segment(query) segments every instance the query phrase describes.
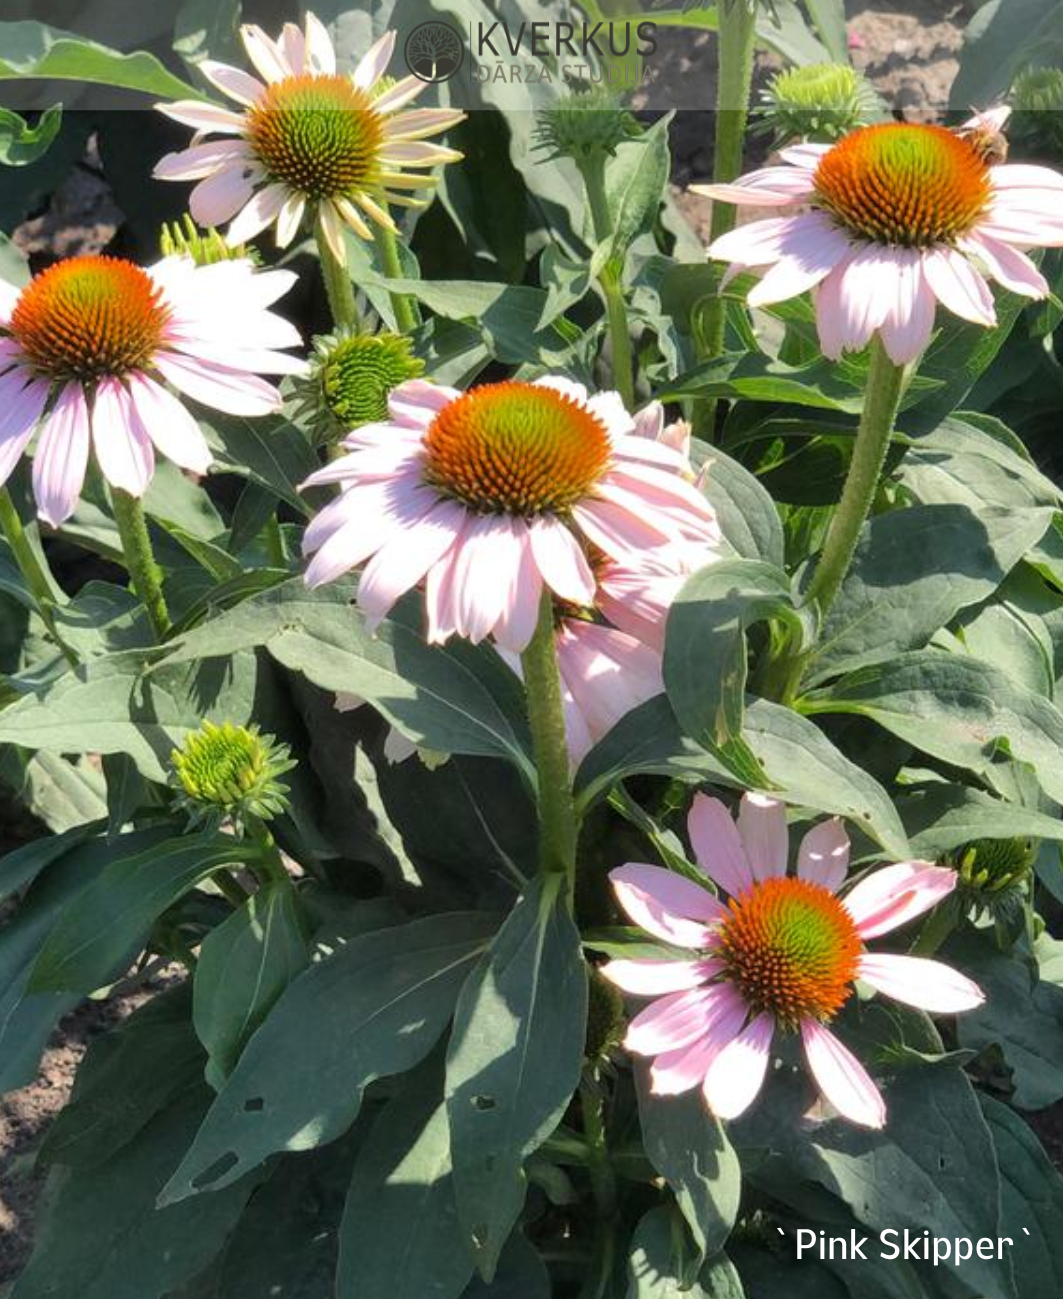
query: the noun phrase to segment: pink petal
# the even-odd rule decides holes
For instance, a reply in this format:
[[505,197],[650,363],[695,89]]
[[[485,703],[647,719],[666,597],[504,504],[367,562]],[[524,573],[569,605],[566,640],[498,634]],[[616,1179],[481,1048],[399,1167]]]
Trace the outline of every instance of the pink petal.
[[285,80],[293,75],[293,70],[276,43],[258,25],[246,24],[239,31],[248,56],[262,77],[270,83]]
[[466,115],[459,110],[426,108],[413,110],[387,118],[384,125],[384,137],[389,140],[412,140],[430,137],[460,123]]
[[159,112],[175,121],[201,132],[225,134],[242,134],[245,127],[245,120],[243,115],[221,106],[204,101],[192,100],[188,101],[160,102],[153,105]]
[[215,173],[195,186],[189,197],[189,209],[197,224],[207,227],[218,226],[228,221],[252,198],[254,191],[253,182],[243,164],[237,164]]
[[528,645],[534,633],[539,617],[542,588],[542,580],[533,556],[528,528],[523,520],[507,519],[510,535],[509,546],[515,549],[517,557],[511,585],[500,617],[496,623],[494,633],[496,642],[502,647],[515,653],[521,653]]
[[614,390],[605,390],[589,396],[586,401],[586,408],[603,423],[611,439],[616,443],[621,439],[633,437],[635,433],[634,419],[628,411],[619,393]]
[[729,913],[708,891],[674,873],[652,865],[629,863],[609,873],[619,903],[632,922],[662,940],[682,947],[702,949],[714,942],[712,927],[726,919]]
[[804,835],[799,848],[797,869],[799,877],[821,886],[835,893],[846,877],[850,852],[850,841],[839,818],[833,818],[814,827]]
[[90,441],[89,411],[80,383],[69,383],[63,389],[44,423],[33,464],[33,488],[39,516],[52,527],[59,527],[74,512],[84,481],[88,460]]
[[429,569],[425,581],[425,605],[427,628],[427,638],[430,644],[444,644],[457,630],[457,621],[455,607],[456,594],[454,576],[455,564],[461,537],[460,533],[454,544],[440,560]]
[[909,364],[920,357],[928,345],[933,331],[936,308],[936,299],[924,276],[921,256],[916,255],[898,261],[892,300],[888,302],[880,333],[884,348],[892,361],[899,365]]
[[712,1001],[711,989],[698,988],[673,993],[657,998],[631,1021],[624,1040],[624,1048],[633,1054],[652,1055],[688,1046],[705,1035],[708,1014]]
[[718,1053],[710,1064],[703,1083],[703,1091],[710,1109],[719,1119],[736,1119],[752,1104],[762,1087],[770,1059],[770,1051],[775,1029],[774,1019],[769,1013],[762,1013]]
[[561,599],[587,607],[593,603],[595,590],[594,575],[576,539],[566,526],[552,517],[540,516],[532,520],[529,531],[532,553],[543,579]]
[[275,413],[282,405],[277,389],[255,376],[243,374],[200,360],[195,360],[172,353],[159,352],[154,359],[155,366],[164,377],[177,388],[202,404],[234,415],[258,416]]
[[282,58],[292,70],[294,76],[301,76],[306,70],[306,41],[303,33],[295,23],[287,22],[283,27],[280,35],[277,39],[277,46]]
[[356,67],[352,79],[355,85],[362,89],[370,89],[385,72],[393,54],[397,32],[392,30],[385,33],[370,49]]
[[730,813],[720,800],[698,793],[694,798],[688,818],[688,833],[699,865],[729,896],[736,897],[753,887],[754,879],[736,825]]
[[820,343],[825,355],[837,360],[845,350],[856,351],[863,349],[885,317],[893,296],[898,264],[906,259],[907,250],[892,250],[869,245],[840,264],[822,283],[817,297],[816,314]]
[[708,257],[748,267],[768,266],[784,256],[787,238],[804,222],[804,214],[768,218],[743,225],[719,237],[708,246]]
[[0,325],[6,326],[11,314],[23,290],[0,277]]
[[411,75],[401,79],[395,84],[377,96],[374,101],[374,107],[381,114],[392,113],[420,95],[427,85],[416,77]]
[[444,385],[438,385],[427,380],[414,379],[406,381],[393,389],[388,399],[389,414],[396,423],[413,428],[426,429],[442,409],[461,395],[457,390]]
[[768,305],[790,299],[816,286],[851,253],[850,238],[819,213],[802,214],[792,231],[783,241],[783,254],[748,295],[747,302],[752,307]]
[[995,239],[976,230],[961,241],[961,246],[982,261],[992,278],[1009,290],[1018,294],[1036,299],[1045,297],[1049,292],[1048,282],[1028,256],[1000,240]]
[[242,141],[220,140],[196,145],[182,151],[166,154],[155,166],[153,174],[157,179],[172,180],[200,180],[232,165],[243,166],[250,157],[248,146]]
[[253,105],[265,94],[266,88],[263,83],[243,70],[209,59],[203,59],[197,65],[199,71],[217,88],[232,99],[247,106]]
[[43,381],[25,382],[25,377],[19,370],[0,378],[0,486],[7,481],[32,437],[45,406],[49,392],[49,385]]
[[[519,560],[519,550],[509,545],[513,536],[501,521],[492,516],[480,517],[471,516],[459,506],[449,503],[453,511],[451,536],[447,546],[432,556],[432,564],[455,542],[460,528],[461,544],[455,547],[451,561],[452,601],[452,618],[448,620],[455,632],[476,644],[490,634],[501,615],[511,590]],[[505,566],[499,564],[499,545],[504,546]]]
[[591,741],[597,742],[630,711],[664,691],[660,654],[627,634],[615,629],[575,619],[565,619],[556,636],[558,659],[562,682],[585,720]]
[[785,876],[787,871],[788,835],[785,804],[757,793],[745,793],[741,800],[737,822],[737,827],[747,860],[755,880],[761,882],[769,878]]
[[286,186],[281,184],[272,184],[255,193],[239,214],[232,222],[227,235],[227,240],[232,247],[250,241],[275,220],[289,197],[289,192]]
[[862,938],[866,940],[898,928],[929,910],[952,892],[956,885],[957,874],[950,869],[919,861],[908,861],[877,869],[860,881],[842,900],[853,919]]
[[334,48],[326,27],[314,14],[308,11],[305,23],[305,48],[308,62],[312,70],[318,74],[331,75],[336,72],[336,64]]
[[802,142],[779,149],[779,157],[793,166],[808,170],[814,173],[823,157],[832,150],[833,144]]
[[197,474],[205,474],[213,461],[212,453],[198,425],[189,412],[165,389],[145,375],[132,374],[128,381],[135,415],[159,452],[180,467]]
[[827,1029],[814,1020],[806,1019],[801,1025],[802,1042],[807,1062],[821,1092],[839,1114],[859,1125],[879,1130],[885,1125],[886,1117],[885,1103],[876,1085],[857,1058]]
[[898,1001],[935,1014],[952,1014],[972,1010],[983,1004],[985,997],[978,985],[949,966],[935,960],[892,954],[865,954],[860,959],[857,974],[878,991]]
[[695,185],[690,187],[691,192],[709,197],[716,201],[738,205],[760,207],[789,205],[800,201],[813,191],[813,174],[809,169],[787,166],[773,166],[760,169],[739,178],[737,182],[730,184]]
[[718,962],[697,960],[615,959],[600,967],[600,973],[623,991],[636,995],[653,997],[700,987],[720,969]]
[[991,183],[994,191],[1030,190],[1036,192],[1045,192],[1063,195],[1063,175],[1048,167],[1029,164],[1009,164],[994,166],[991,172]]
[[713,998],[703,1038],[678,1050],[659,1054],[654,1061],[651,1070],[651,1091],[656,1095],[675,1095],[690,1091],[703,1083],[710,1064],[743,1028],[748,1014],[748,1008],[734,988],[726,984],[716,984],[707,990]]
[[933,249],[923,255],[923,272],[927,282],[939,301],[960,318],[990,327],[996,324],[996,315],[991,292],[980,274],[960,252],[950,249]]
[[395,506],[392,518],[387,521],[388,539],[370,560],[359,582],[358,603],[365,613],[368,625],[373,628],[386,616],[399,598],[423,579],[429,568],[443,556],[456,541],[466,517],[465,512],[453,502],[437,501],[427,489],[411,489]]
[[624,560],[648,550],[652,551],[662,546],[665,542],[677,540],[674,530],[666,519],[655,516],[649,520],[629,504],[630,494],[613,491],[610,496],[624,499],[625,504],[618,504],[615,499],[587,500],[573,507],[573,518],[590,542],[615,559]]
[[110,484],[138,498],[144,495],[154,470],[154,455],[151,442],[140,423],[135,417],[128,393],[117,380],[108,378],[101,381],[96,389],[91,421],[93,445],[101,472]]

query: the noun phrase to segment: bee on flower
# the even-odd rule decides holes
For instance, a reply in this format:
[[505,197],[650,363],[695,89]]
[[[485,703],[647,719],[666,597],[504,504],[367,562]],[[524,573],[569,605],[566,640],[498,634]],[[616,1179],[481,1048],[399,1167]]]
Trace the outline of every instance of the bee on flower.
[[735,822],[721,801],[701,794],[692,805],[687,827],[697,860],[728,901],[692,881],[657,866],[629,862],[610,874],[617,898],[631,922],[689,957],[611,960],[602,973],[626,993],[655,999],[631,1021],[624,1044],[631,1053],[653,1057],[651,1080],[654,1093],[674,1096],[700,1087],[711,1110],[720,1118],[736,1118],[752,1104],[766,1079],[775,1034],[796,1034],[821,1093],[837,1112],[856,1124],[881,1129],[887,1119],[884,1100],[872,1077],[829,1026],[854,992],[854,979],[901,1003],[943,1015],[976,1009],[984,999],[978,986],[939,960],[866,951],[866,942],[903,926],[941,902],[956,888],[956,872],[927,862],[908,861],[873,870],[847,887],[850,843],[838,819],[816,825],[800,842],[795,873],[788,873],[788,835],[784,805],[763,795],[745,794]]
[[861,128],[832,144],[798,144],[780,151],[781,162],[744,175],[734,183],[691,187],[717,202],[777,210],[778,214],[743,225],[712,242],[709,257],[729,262],[733,271],[760,271],[763,276],[747,297],[751,307],[774,304],[814,289],[820,344],[825,355],[835,360],[845,351],[862,350],[876,334],[897,366],[917,360],[930,341],[938,303],[960,318],[991,328],[997,319],[988,279],[1023,297],[1038,299],[1048,295],[1048,284],[1026,251],[1032,247],[1063,247],[1063,175],[1043,166],[1004,163],[1003,131],[1010,109],[998,108],[972,118],[957,132],[933,125],[890,122]]
[[40,432],[33,463],[33,489],[40,518],[57,528],[73,513],[83,486],[91,447],[105,480],[136,499],[143,496],[153,476],[157,452],[189,472],[205,473],[213,459],[207,442],[181,397],[234,415],[261,416],[280,409],[280,394],[260,374],[302,374],[306,364],[281,350],[301,344],[296,328],[269,309],[291,286],[295,275],[284,271],[258,272],[247,258],[197,266],[190,257],[174,256],[146,269],[121,258],[92,255],[66,259],[37,274],[21,291],[0,280],[0,485],[6,482],[39,427]]
[[296,237],[308,209],[315,216],[334,255],[343,263],[343,228],[371,241],[373,225],[395,231],[389,206],[424,206],[415,191],[432,189],[438,179],[425,169],[459,160],[463,155],[432,140],[465,118],[462,112],[438,107],[404,111],[426,85],[413,75],[392,82],[385,76],[395,45],[395,31],[389,31],[376,42],[349,76],[338,71],[335,49],[323,23],[308,12],[303,31],[289,22],[275,41],[254,24],[240,29],[244,48],[257,74],[207,59],[197,65],[207,80],[238,107],[234,109],[203,101],[158,103],[159,112],[197,131],[190,148],[162,157],[154,172],[159,179],[197,182],[190,196],[190,212],[201,226],[229,225],[229,243],[241,244],[273,225],[278,246],[285,247]]

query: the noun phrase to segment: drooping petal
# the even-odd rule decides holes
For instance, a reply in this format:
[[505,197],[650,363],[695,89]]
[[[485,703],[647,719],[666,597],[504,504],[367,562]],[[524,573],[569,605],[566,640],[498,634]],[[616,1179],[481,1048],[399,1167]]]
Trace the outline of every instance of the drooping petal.
[[691,192],[705,196],[717,201],[743,206],[765,207],[790,205],[802,201],[813,191],[813,173],[805,168],[786,166],[770,166],[744,175],[736,183],[724,184],[694,185],[689,187]]
[[936,299],[923,273],[922,257],[916,255],[897,259],[893,299],[888,303],[881,327],[881,338],[887,354],[895,364],[905,365],[918,360],[928,345],[933,331],[936,308]]
[[736,897],[753,887],[755,881],[736,825],[730,813],[720,800],[699,793],[694,798],[688,818],[688,832],[698,864],[728,895]]
[[654,1095],[679,1095],[703,1084],[710,1063],[742,1030],[748,1015],[748,1009],[738,993],[729,984],[717,984],[705,990],[713,996],[703,1037],[691,1045],[673,1051],[658,1054],[651,1068],[651,1089]]
[[625,1049],[638,1055],[653,1055],[682,1048],[704,1036],[712,999],[711,990],[698,987],[690,990],[672,993],[657,998],[631,1021],[624,1042]]
[[927,282],[939,301],[957,316],[987,327],[995,325],[996,315],[992,294],[982,276],[960,252],[952,249],[932,249],[923,255],[923,272]]
[[367,565],[359,584],[358,601],[371,628],[379,624],[400,597],[422,580],[429,568],[447,552],[460,532],[465,518],[464,512],[452,502],[438,501],[428,489],[410,487],[403,493],[393,493],[392,513],[384,520],[387,539]]
[[858,975],[874,988],[895,1000],[935,1014],[954,1014],[974,1009],[983,1004],[985,997],[978,985],[946,964],[930,959],[882,953],[868,953],[859,958]]
[[218,105],[196,100],[159,102],[154,105],[157,111],[177,122],[191,127],[200,132],[227,134],[242,134],[245,127],[244,115]]
[[683,947],[703,949],[713,942],[712,926],[726,919],[728,912],[708,891],[672,872],[647,864],[629,863],[609,873],[619,904],[633,923],[662,940]]
[[718,963],[713,961],[695,960],[615,959],[600,967],[600,973],[623,991],[640,996],[654,997],[699,987],[719,969]]
[[1028,256],[1004,242],[976,230],[960,241],[963,247],[981,261],[991,276],[1005,288],[1022,296],[1038,299],[1047,296],[1049,289],[1048,282]]
[[289,189],[283,184],[271,184],[255,193],[239,214],[232,222],[227,235],[227,242],[234,247],[250,241],[269,225],[276,220],[289,197]]
[[562,599],[579,605],[590,606],[594,600],[595,578],[581,548],[570,530],[554,517],[541,515],[532,521],[529,530],[532,552],[544,582]]
[[849,237],[818,212],[804,215],[783,242],[783,251],[779,259],[748,294],[747,301],[751,307],[768,305],[790,299],[818,285],[852,252]]
[[33,489],[39,516],[52,527],[58,528],[74,512],[83,486],[88,460],[90,441],[89,411],[81,386],[77,383],[67,383],[44,422],[33,464]]
[[711,1111],[720,1119],[734,1119],[746,1111],[760,1092],[766,1075],[775,1028],[773,1017],[766,1012],[758,1016],[715,1056],[710,1064],[704,1080],[703,1091]]
[[798,855],[798,877],[820,885],[833,893],[840,887],[847,873],[850,853],[850,841],[838,817],[815,825],[802,839]]
[[737,825],[747,862],[757,882],[787,874],[788,836],[785,805],[767,796],[748,792],[741,799]]
[[139,498],[144,495],[154,470],[154,455],[151,442],[135,414],[127,391],[116,379],[106,377],[97,385],[91,419],[93,445],[100,470],[111,485]]
[[[455,632],[473,643],[479,643],[488,636],[501,616],[513,579],[512,571],[500,570],[496,564],[499,542],[504,545],[511,539],[508,530],[492,516],[477,517],[470,515],[454,504],[454,537],[461,529],[461,546],[455,548],[451,563],[452,593],[451,597],[452,623]],[[518,562],[518,554],[510,549],[508,556],[511,564]]]
[[6,483],[31,439],[44,409],[49,393],[48,383],[41,381],[25,382],[25,376],[17,371],[0,378],[0,485]]
[[816,304],[816,317],[820,343],[825,355],[837,360],[844,351],[862,351],[885,318],[894,290],[899,250],[885,249],[873,245],[862,249],[841,262],[820,286]]
[[886,1124],[886,1108],[881,1093],[861,1063],[830,1031],[812,1019],[805,1019],[801,1026],[802,1042],[807,1062],[821,1092],[839,1114],[859,1125],[879,1130]]
[[128,381],[135,416],[160,453],[179,466],[197,474],[205,474],[213,461],[212,453],[196,421],[175,397],[147,376],[133,373]]
[[214,173],[196,185],[189,196],[189,209],[195,221],[202,226],[218,226],[228,221],[250,201],[254,192],[254,184],[241,162]]
[[[538,621],[542,588],[542,579],[532,553],[530,537],[524,520],[507,519],[510,535],[509,548],[516,552],[516,564],[512,567],[513,577],[502,614],[495,626],[495,641],[503,649],[520,654],[529,644]],[[508,564],[512,563],[500,550],[500,557]]]
[[259,416],[273,413],[281,407],[281,400],[277,390],[269,384],[253,375],[241,373],[197,359],[188,358],[174,353],[158,353],[154,362],[159,372],[177,388],[202,404],[235,415]]
[[234,164],[238,166],[249,161],[250,155],[247,145],[243,141],[221,140],[207,142],[176,152],[169,153],[159,160],[153,171],[155,178],[167,180],[197,180],[205,178]]
[[920,861],[908,861],[876,869],[858,883],[842,900],[863,939],[867,940],[902,926],[930,909],[950,894],[956,886],[957,876],[951,869]]

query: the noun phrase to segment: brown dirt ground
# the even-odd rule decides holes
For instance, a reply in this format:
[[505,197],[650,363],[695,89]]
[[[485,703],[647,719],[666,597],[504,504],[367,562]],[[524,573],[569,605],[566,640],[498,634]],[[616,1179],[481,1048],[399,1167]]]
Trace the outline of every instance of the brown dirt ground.
[[[35,1084],[0,1099],[0,1296],[24,1264],[31,1246],[33,1209],[42,1178],[33,1170],[33,1155],[51,1118],[65,1103],[77,1067],[90,1041],[126,1015],[144,996],[140,995],[110,1004],[89,1003],[66,1018],[55,1032]],[[914,120],[934,120],[946,106],[968,9],[955,0],[896,0],[887,6],[849,0],[850,32],[861,41],[853,56],[888,102]],[[101,251],[114,236],[122,218],[90,158],[57,191],[46,211],[20,228],[16,239],[27,252],[50,257]],[[675,190],[694,228],[706,228],[707,203],[682,193],[680,187],[708,175],[711,164],[711,119],[708,113],[688,112],[677,118],[675,130]],[[712,50],[709,36],[691,39],[689,33],[670,33],[663,53],[676,75],[697,75],[712,80]],[[1036,1117],[1034,1124],[1057,1164],[1063,1165],[1063,1105]],[[0,851],[27,837],[27,825],[11,809],[0,806]],[[763,78],[773,65],[765,58],[758,74]]]

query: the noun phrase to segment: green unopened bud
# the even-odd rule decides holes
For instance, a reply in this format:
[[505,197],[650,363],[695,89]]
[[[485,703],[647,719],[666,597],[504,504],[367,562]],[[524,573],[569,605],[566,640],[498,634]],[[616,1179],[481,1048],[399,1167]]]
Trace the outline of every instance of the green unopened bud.
[[984,839],[971,842],[944,859],[943,863],[956,871],[958,877],[956,889],[935,911],[954,928],[968,921],[980,921],[987,917],[992,923],[1001,949],[1009,949],[1027,925],[1029,886],[1036,849],[1036,842],[1024,838]]
[[297,384],[296,395],[301,413],[309,420],[319,441],[330,441],[365,424],[385,420],[388,415],[388,395],[401,383],[420,376],[424,370],[424,361],[413,355],[411,339],[395,334],[362,335],[343,332],[315,340],[309,376]]
[[181,222],[164,223],[160,233],[159,245],[162,256],[188,256],[199,266],[205,266],[228,260],[249,259],[257,263],[259,259],[257,251],[245,245],[230,246],[222,235],[215,229],[200,230],[186,213]]
[[756,112],[756,131],[773,133],[776,148],[800,138],[821,143],[833,143],[855,129],[886,117],[884,106],[868,82],[847,64],[821,63],[787,70],[776,75],[761,94],[761,103]]
[[189,813],[191,823],[216,829],[227,823],[240,834],[248,819],[269,820],[286,810],[288,785],[279,778],[297,764],[290,759],[288,746],[276,744],[272,737],[260,735],[256,727],[248,728],[227,723],[220,725],[205,721],[171,756],[177,800]]
[[623,1000],[617,988],[602,976],[596,968],[592,966],[588,968],[588,1013],[585,1042],[585,1055],[591,1061],[599,1060],[620,1044],[625,1031],[625,1020]]
[[607,86],[596,86],[589,89],[571,93],[550,108],[540,113],[536,124],[534,149],[547,151],[545,162],[567,156],[579,164],[613,155],[620,144],[642,133],[637,121],[620,103],[616,95]]
[[1063,70],[1056,67],[1027,67],[1016,77],[1008,97],[1013,113],[1008,125],[1008,133],[1013,151],[1019,156],[1041,158],[1047,161],[1063,161]]
[[1033,844],[1029,839],[1017,838],[1003,840],[985,839],[972,842],[963,848],[958,857],[957,868],[963,888],[985,896],[999,894],[1007,889],[1023,883],[1029,875],[1034,857]]

